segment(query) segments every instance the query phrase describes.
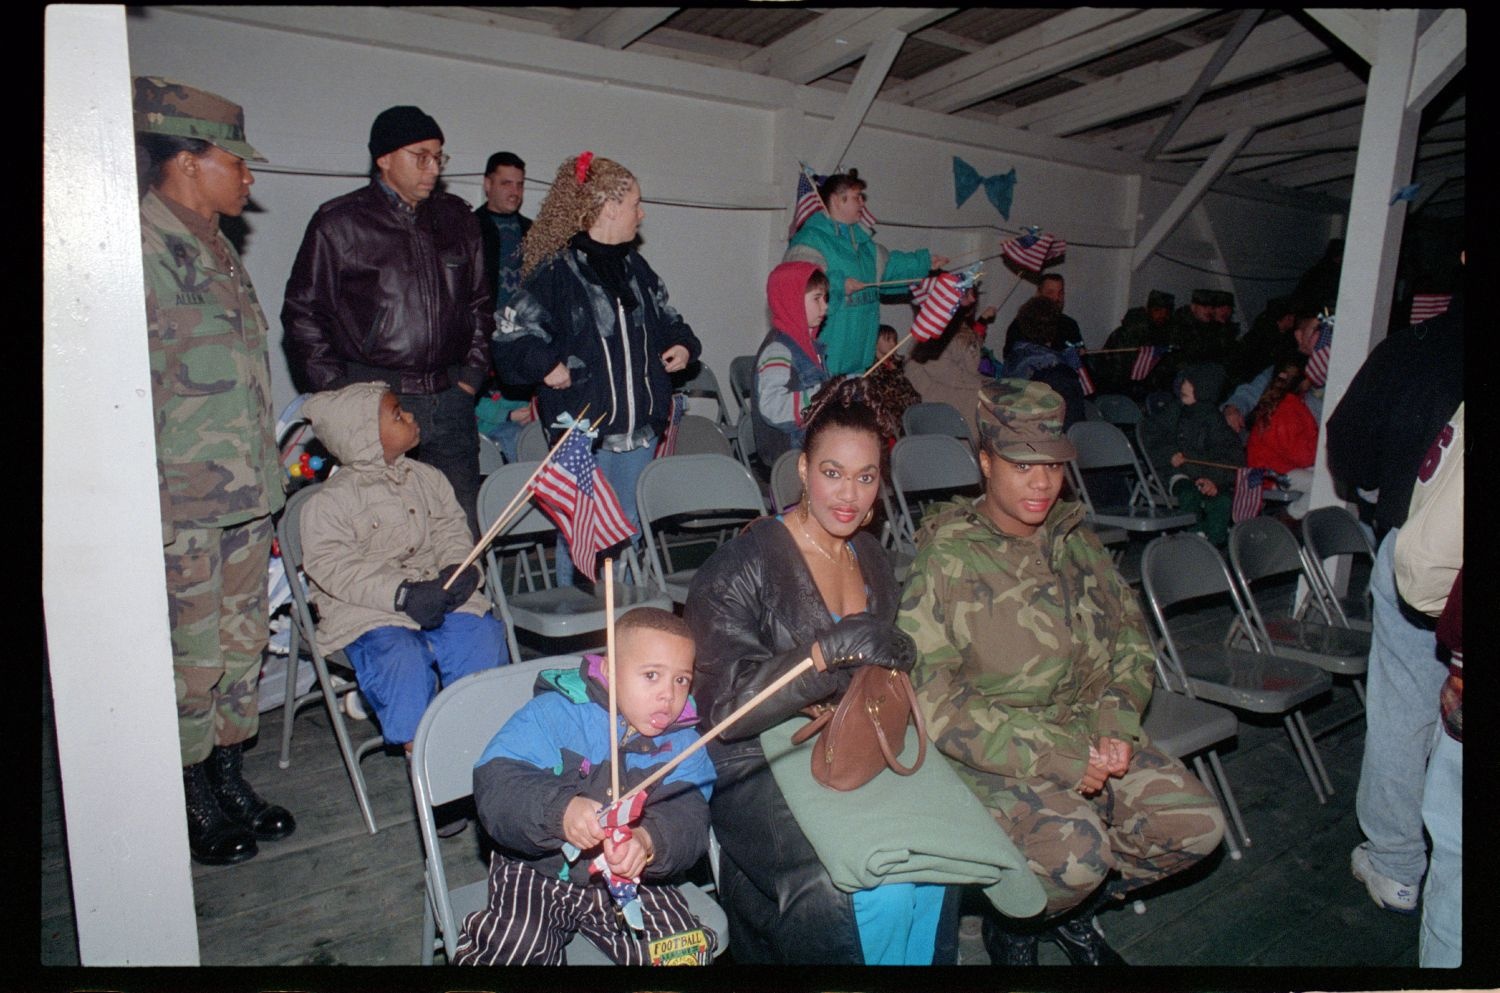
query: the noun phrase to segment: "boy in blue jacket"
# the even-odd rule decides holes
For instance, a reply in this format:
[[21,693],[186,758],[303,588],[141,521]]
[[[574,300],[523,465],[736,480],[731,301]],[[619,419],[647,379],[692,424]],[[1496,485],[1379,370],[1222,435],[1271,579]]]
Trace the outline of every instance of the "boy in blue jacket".
[[[564,944],[579,931],[620,965],[668,964],[658,949],[670,947],[701,965],[710,962],[718,936],[699,922],[674,884],[705,854],[709,821],[708,798],[716,775],[706,750],[699,750],[653,788],[630,837],[617,843],[599,823],[599,812],[610,799],[608,688],[604,658],[591,655],[575,670],[544,670],[537,679],[537,695],[509,719],[476,762],[474,796],[479,819],[497,846],[491,856],[487,907],[465,917],[454,964],[562,964]],[[686,623],[668,611],[642,607],[626,612],[617,623],[616,667],[621,791],[628,789],[695,742],[698,714],[689,695],[696,647]],[[620,914],[601,874],[590,874],[589,864],[600,852],[614,876],[642,879],[638,889],[642,929],[631,928]]]

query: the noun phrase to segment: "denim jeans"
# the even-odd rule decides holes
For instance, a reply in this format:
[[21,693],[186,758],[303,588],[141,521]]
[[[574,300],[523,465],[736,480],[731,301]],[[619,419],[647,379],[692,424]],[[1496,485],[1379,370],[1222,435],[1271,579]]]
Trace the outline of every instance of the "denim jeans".
[[421,432],[419,445],[410,456],[441,471],[452,486],[455,496],[466,515],[471,533],[478,538],[477,501],[480,483],[477,422],[475,417],[473,396],[455,385],[440,393],[428,395],[398,394],[402,407],[413,414]]
[[1422,804],[1422,817],[1432,840],[1432,856],[1423,892],[1419,955],[1420,966],[1451,968],[1460,966],[1462,957],[1462,895],[1463,745],[1447,735],[1439,722],[1427,771]]
[[1356,802],[1359,823],[1369,842],[1369,859],[1376,870],[1399,883],[1416,886],[1422,879],[1427,863],[1421,811],[1425,770],[1439,716],[1439,692],[1448,670],[1437,660],[1435,632],[1413,625],[1403,617],[1396,600],[1393,555],[1398,529],[1392,529],[1380,544],[1370,581],[1373,604],[1373,630],[1366,685],[1366,738]]
[[[654,456],[656,447],[655,437],[647,445],[629,452],[619,453],[600,449],[595,453],[601,473],[614,491],[627,520],[639,529],[639,518],[636,500],[636,483]],[[565,540],[560,533],[557,544],[556,566],[557,582],[559,586],[573,585],[575,567]]]

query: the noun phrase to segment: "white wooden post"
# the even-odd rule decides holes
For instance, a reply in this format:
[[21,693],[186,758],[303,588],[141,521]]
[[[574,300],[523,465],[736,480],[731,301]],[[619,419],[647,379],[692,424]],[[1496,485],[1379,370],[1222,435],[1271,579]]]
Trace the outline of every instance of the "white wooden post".
[[80,961],[85,965],[197,965],[199,953],[185,818],[168,622],[145,321],[125,11],[121,6],[53,5],[46,10],[44,112],[43,599]]

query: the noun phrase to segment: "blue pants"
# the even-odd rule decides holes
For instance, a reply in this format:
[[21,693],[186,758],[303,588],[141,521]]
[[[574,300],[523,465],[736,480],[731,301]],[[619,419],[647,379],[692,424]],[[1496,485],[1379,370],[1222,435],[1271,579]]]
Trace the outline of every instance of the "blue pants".
[[[639,528],[639,519],[636,497],[636,483],[655,454],[656,443],[655,438],[646,446],[622,454],[601,449],[595,453],[601,473],[616,494],[625,517],[633,525]],[[565,541],[560,533],[557,544],[557,582],[559,586],[573,585],[574,566]]]
[[1392,529],[1380,544],[1370,582],[1373,603],[1372,638],[1367,677],[1366,738],[1356,802],[1359,824],[1370,843],[1369,856],[1375,870],[1397,882],[1415,887],[1422,878],[1427,862],[1421,811],[1425,770],[1439,716],[1439,693],[1448,671],[1436,658],[1436,633],[1409,623],[1401,613],[1396,598],[1393,555],[1398,529]]
[[510,662],[504,626],[488,613],[482,616],[452,611],[438,628],[426,632],[393,625],[371,629],[344,648],[356,672],[361,691],[376,713],[386,742],[393,745],[411,742],[427,706],[439,689],[466,675]]
[[851,896],[865,965],[931,965],[946,887],[936,884],[888,883],[869,890],[856,891]]
[[1427,770],[1422,805],[1422,817],[1432,840],[1431,860],[1423,891],[1418,963],[1423,967],[1457,968],[1462,962],[1463,782],[1463,744],[1448,737],[1439,722]]

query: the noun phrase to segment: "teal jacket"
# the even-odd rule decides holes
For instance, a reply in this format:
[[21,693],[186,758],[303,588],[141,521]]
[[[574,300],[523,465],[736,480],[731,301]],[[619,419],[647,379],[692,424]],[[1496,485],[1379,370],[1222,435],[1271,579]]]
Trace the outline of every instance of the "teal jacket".
[[834,222],[825,212],[811,216],[792,237],[784,261],[809,261],[824,268],[830,284],[828,313],[818,340],[827,347],[826,364],[830,376],[848,373],[863,373],[875,360],[875,341],[880,321],[879,294],[898,297],[906,292],[905,286],[864,289],[847,298],[842,289],[849,276],[866,283],[891,280],[919,281],[932,269],[930,251],[892,252],[878,245],[862,227]]

